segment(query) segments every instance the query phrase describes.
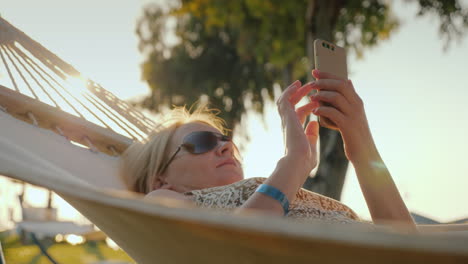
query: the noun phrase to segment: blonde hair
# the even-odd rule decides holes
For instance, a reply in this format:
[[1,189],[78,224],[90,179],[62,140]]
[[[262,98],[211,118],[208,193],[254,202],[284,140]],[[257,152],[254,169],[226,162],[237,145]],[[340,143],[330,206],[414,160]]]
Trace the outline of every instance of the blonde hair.
[[157,126],[151,134],[144,141],[136,141],[121,155],[119,165],[119,173],[124,182],[129,190],[141,193],[147,193],[151,191],[157,176],[161,174],[161,170],[168,160],[170,142],[176,130],[181,126],[188,123],[199,122],[204,123],[217,129],[223,134],[227,133],[226,123],[222,118],[218,117],[219,110],[209,108],[205,105],[199,105],[194,111],[192,107],[186,110],[186,107],[175,107],[170,113],[167,119]]

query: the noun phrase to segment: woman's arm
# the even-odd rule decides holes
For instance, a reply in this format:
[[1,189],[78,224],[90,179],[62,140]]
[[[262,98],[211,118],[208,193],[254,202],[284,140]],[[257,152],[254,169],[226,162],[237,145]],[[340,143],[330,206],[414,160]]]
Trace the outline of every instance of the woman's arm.
[[318,102],[327,102],[327,106],[323,105],[317,108],[313,111],[315,115],[327,117],[335,123],[342,136],[344,143],[346,156],[353,165],[355,169],[361,189],[363,193],[374,223],[400,222],[409,225],[412,229],[416,228],[413,220],[399,193],[397,188],[376,147],[368,125],[363,102],[356,92],[351,81],[342,79],[327,73],[314,70],[313,74],[317,81],[313,84],[318,91],[311,100]]
[[[301,86],[300,82],[296,81],[285,90],[277,102],[278,109],[282,122],[283,132],[285,139],[285,156],[279,160],[275,169],[271,176],[263,183],[274,187],[282,191],[289,201],[292,201],[298,191],[302,186],[310,172],[317,164],[317,152],[318,122],[309,122],[304,133],[303,124],[307,115],[311,114],[312,109],[317,107],[318,103],[312,102],[301,107],[296,110],[294,106],[314,88],[311,83]],[[243,212],[252,209],[260,210],[269,214],[280,215],[284,215],[284,210],[280,203],[274,199],[262,193],[255,192],[236,212]]]
[[174,191],[166,189],[157,189],[145,195],[144,199],[147,200],[154,200],[156,201],[165,203],[169,205],[179,206],[186,207],[195,207],[195,203],[192,201],[190,197],[184,195],[184,194]]
[[362,160],[355,160],[353,163],[360,186],[363,193],[374,223],[378,224],[393,221],[404,223],[409,223],[410,225],[415,227],[414,222],[405,204],[402,199],[396,186],[388,170],[377,152],[376,154]]

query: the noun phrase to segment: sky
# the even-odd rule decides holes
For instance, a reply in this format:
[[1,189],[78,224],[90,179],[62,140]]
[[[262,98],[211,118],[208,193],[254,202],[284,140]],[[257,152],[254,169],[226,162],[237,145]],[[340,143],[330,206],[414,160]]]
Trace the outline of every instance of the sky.
[[[349,76],[364,102],[371,130],[379,150],[396,183],[405,202],[410,210],[441,221],[449,221],[468,216],[468,207],[462,202],[468,200],[468,183],[466,155],[468,128],[468,84],[466,80],[468,55],[468,36],[452,44],[444,51],[444,43],[438,34],[438,18],[434,16],[416,18],[417,6],[401,1],[394,1],[394,14],[400,19],[401,26],[391,37],[374,48],[366,50],[362,59],[357,59],[353,54],[349,55]],[[82,72],[122,99],[134,98],[149,93],[149,88],[140,79],[140,64],[144,58],[137,49],[138,40],[135,33],[136,21],[147,1],[122,1],[100,0],[65,1],[51,0],[37,1],[15,0],[3,0],[0,15]],[[280,127],[280,122],[275,106],[272,101],[266,108],[266,130],[257,114],[249,114],[244,121],[252,140],[243,152],[246,177],[268,177],[273,170],[284,149]],[[363,217],[369,219],[369,214],[352,167],[350,165],[341,200]],[[13,195],[16,191],[6,179],[0,179],[0,199]],[[62,216],[69,216],[74,213],[60,199],[56,199]],[[30,189],[30,197],[43,197],[34,201],[45,204],[45,191]],[[5,208],[0,207],[0,219],[5,219]],[[14,200],[8,200],[4,207],[13,206]],[[463,5],[468,7],[468,1],[464,0]]]

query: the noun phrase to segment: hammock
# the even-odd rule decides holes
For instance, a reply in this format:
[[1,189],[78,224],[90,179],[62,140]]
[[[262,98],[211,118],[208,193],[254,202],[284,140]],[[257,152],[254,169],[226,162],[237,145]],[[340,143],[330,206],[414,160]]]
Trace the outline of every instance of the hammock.
[[[116,173],[118,155],[134,140],[144,137],[154,125],[152,121],[92,81],[84,79],[78,71],[0,17],[0,56],[2,60],[0,82],[0,174],[50,189],[56,192],[108,235],[138,263],[291,263],[312,263],[316,261],[327,263],[359,262],[364,263],[425,263],[468,262],[468,225],[454,225],[420,226],[421,234],[406,234],[377,227],[371,229],[362,225],[342,225],[311,221],[300,222],[254,214],[236,215],[205,209],[187,208],[173,200],[149,201],[143,199],[142,195],[127,191]],[[73,79],[84,80],[78,90]]]

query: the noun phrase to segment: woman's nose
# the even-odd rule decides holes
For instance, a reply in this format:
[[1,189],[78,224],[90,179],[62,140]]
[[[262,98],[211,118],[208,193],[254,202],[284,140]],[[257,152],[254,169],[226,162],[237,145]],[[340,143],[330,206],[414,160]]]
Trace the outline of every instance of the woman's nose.
[[217,155],[222,156],[227,154],[231,156],[233,155],[233,143],[230,141],[222,141],[217,149]]

